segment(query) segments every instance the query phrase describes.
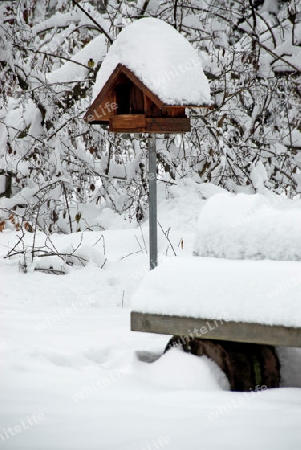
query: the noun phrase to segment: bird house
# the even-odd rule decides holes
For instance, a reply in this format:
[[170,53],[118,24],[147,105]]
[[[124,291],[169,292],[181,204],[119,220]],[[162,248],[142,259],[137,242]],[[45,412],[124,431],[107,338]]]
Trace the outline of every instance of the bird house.
[[110,131],[117,133],[138,133],[142,132],[164,134],[184,133],[190,131],[190,119],[186,116],[185,109],[189,107],[209,106],[210,102],[210,92],[208,82],[202,70],[201,63],[195,50],[188,41],[171,26],[160,20],[151,18],[147,18],[136,21],[123,30],[112,45],[101,66],[94,89],[94,101],[85,115],[85,120],[90,124],[108,124]]
[[105,85],[98,95],[86,114],[85,119],[91,124],[109,124],[109,130],[118,133],[137,133],[141,132],[154,133],[182,133],[190,131],[190,119],[186,117],[185,110],[185,106],[169,105],[165,103],[153,92],[129,69],[122,64],[118,64]]

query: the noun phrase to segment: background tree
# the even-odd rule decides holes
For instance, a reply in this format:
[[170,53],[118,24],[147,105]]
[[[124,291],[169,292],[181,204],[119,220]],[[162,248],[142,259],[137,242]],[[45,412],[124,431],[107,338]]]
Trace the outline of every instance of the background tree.
[[82,118],[91,101],[93,84],[107,50],[122,28],[134,20],[148,16],[160,18],[175,27],[197,48],[203,61],[204,70],[210,81],[214,108],[210,110],[195,110],[191,112],[192,132],[184,136],[168,136],[158,144],[158,165],[159,179],[166,186],[188,176],[198,183],[211,182],[235,192],[260,192],[266,188],[291,197],[300,194],[301,136],[300,102],[301,98],[301,11],[298,1],[258,0],[229,1],[189,0],[159,2],[155,0],[133,1],[104,0],[100,1],[22,0],[14,2],[1,2],[0,9],[0,194],[0,220],[14,216],[16,221],[29,223],[32,228],[38,227],[48,233],[55,231],[65,232],[106,227],[105,223],[93,219],[104,210],[123,215],[139,222],[145,218],[148,196],[146,179],[147,167],[146,139],[137,140],[133,135],[110,135],[105,127],[86,125]]

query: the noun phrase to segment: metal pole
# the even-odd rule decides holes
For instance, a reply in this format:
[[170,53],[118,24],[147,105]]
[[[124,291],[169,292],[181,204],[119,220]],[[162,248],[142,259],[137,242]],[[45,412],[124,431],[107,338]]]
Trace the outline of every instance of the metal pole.
[[157,173],[157,167],[156,144],[156,135],[150,135],[149,140],[149,237],[150,259],[150,270],[153,270],[158,264],[157,232],[157,187],[156,183]]

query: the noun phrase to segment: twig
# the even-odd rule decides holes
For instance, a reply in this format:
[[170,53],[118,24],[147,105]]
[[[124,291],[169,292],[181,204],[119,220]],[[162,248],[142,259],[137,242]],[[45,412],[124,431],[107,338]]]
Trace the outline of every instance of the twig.
[[139,226],[142,238],[144,245],[144,247],[147,254],[147,248],[145,240],[142,229],[141,225],[139,222]]
[[[40,258],[50,256],[57,256],[63,259],[67,257],[72,257],[70,256],[77,258],[84,266],[83,261],[85,262],[89,261],[85,258],[77,255],[75,255],[72,253],[67,253],[47,252],[47,251],[40,248],[35,250],[34,251],[34,255],[40,257]],[[17,251],[15,251],[15,252],[5,256],[4,258],[9,258],[13,256],[20,255],[25,255],[26,253],[26,249],[23,250]]]
[[33,270],[49,274],[64,275],[66,274],[66,272],[62,270],[54,269],[50,269],[52,268],[46,269],[36,268]]
[[164,231],[164,230],[159,221],[158,220],[159,227],[160,225],[161,230],[166,238],[174,254],[174,256],[178,256],[177,255],[171,242],[169,238],[169,234],[170,228],[166,231]]
[[89,18],[97,27],[102,33],[106,36],[110,43],[111,45],[113,42],[113,41],[109,35],[104,29],[89,13],[75,0],[73,0],[73,3]]
[[121,260],[122,260],[132,255],[140,253],[143,253],[143,250],[141,249],[135,252],[131,252],[128,254],[122,257]]
[[22,241],[23,245],[24,248],[24,244],[23,239],[25,234],[23,228],[21,228],[22,236],[20,236],[18,241],[14,246],[8,253],[4,258],[8,258],[14,255],[13,253],[14,251]]
[[135,238],[140,248],[140,250],[143,254],[144,251],[141,245],[137,236],[135,234]]
[[106,253],[105,240],[103,235],[103,233],[100,238],[101,240],[102,238],[103,244],[103,251],[105,257]]
[[70,232],[73,233],[72,224],[72,222],[70,212],[69,204],[66,191],[65,183],[62,181],[61,185],[62,185],[63,192],[65,199],[66,204],[68,213],[68,217],[70,229]]
[[36,225],[34,231],[32,246],[31,257],[31,258],[33,262],[34,254],[34,250],[36,239],[38,223],[38,219],[41,206],[41,203],[39,203],[37,211],[36,220]]

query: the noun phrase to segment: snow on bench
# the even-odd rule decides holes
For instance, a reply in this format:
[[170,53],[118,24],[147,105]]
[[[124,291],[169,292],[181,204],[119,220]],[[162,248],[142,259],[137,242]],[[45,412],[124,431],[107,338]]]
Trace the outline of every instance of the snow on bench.
[[206,339],[219,339],[240,342],[249,342],[282,346],[301,347],[301,261],[243,260],[231,260],[202,257],[180,257],[176,258],[168,258],[153,271],[146,275],[132,300],[131,330],[173,335],[184,335]]

